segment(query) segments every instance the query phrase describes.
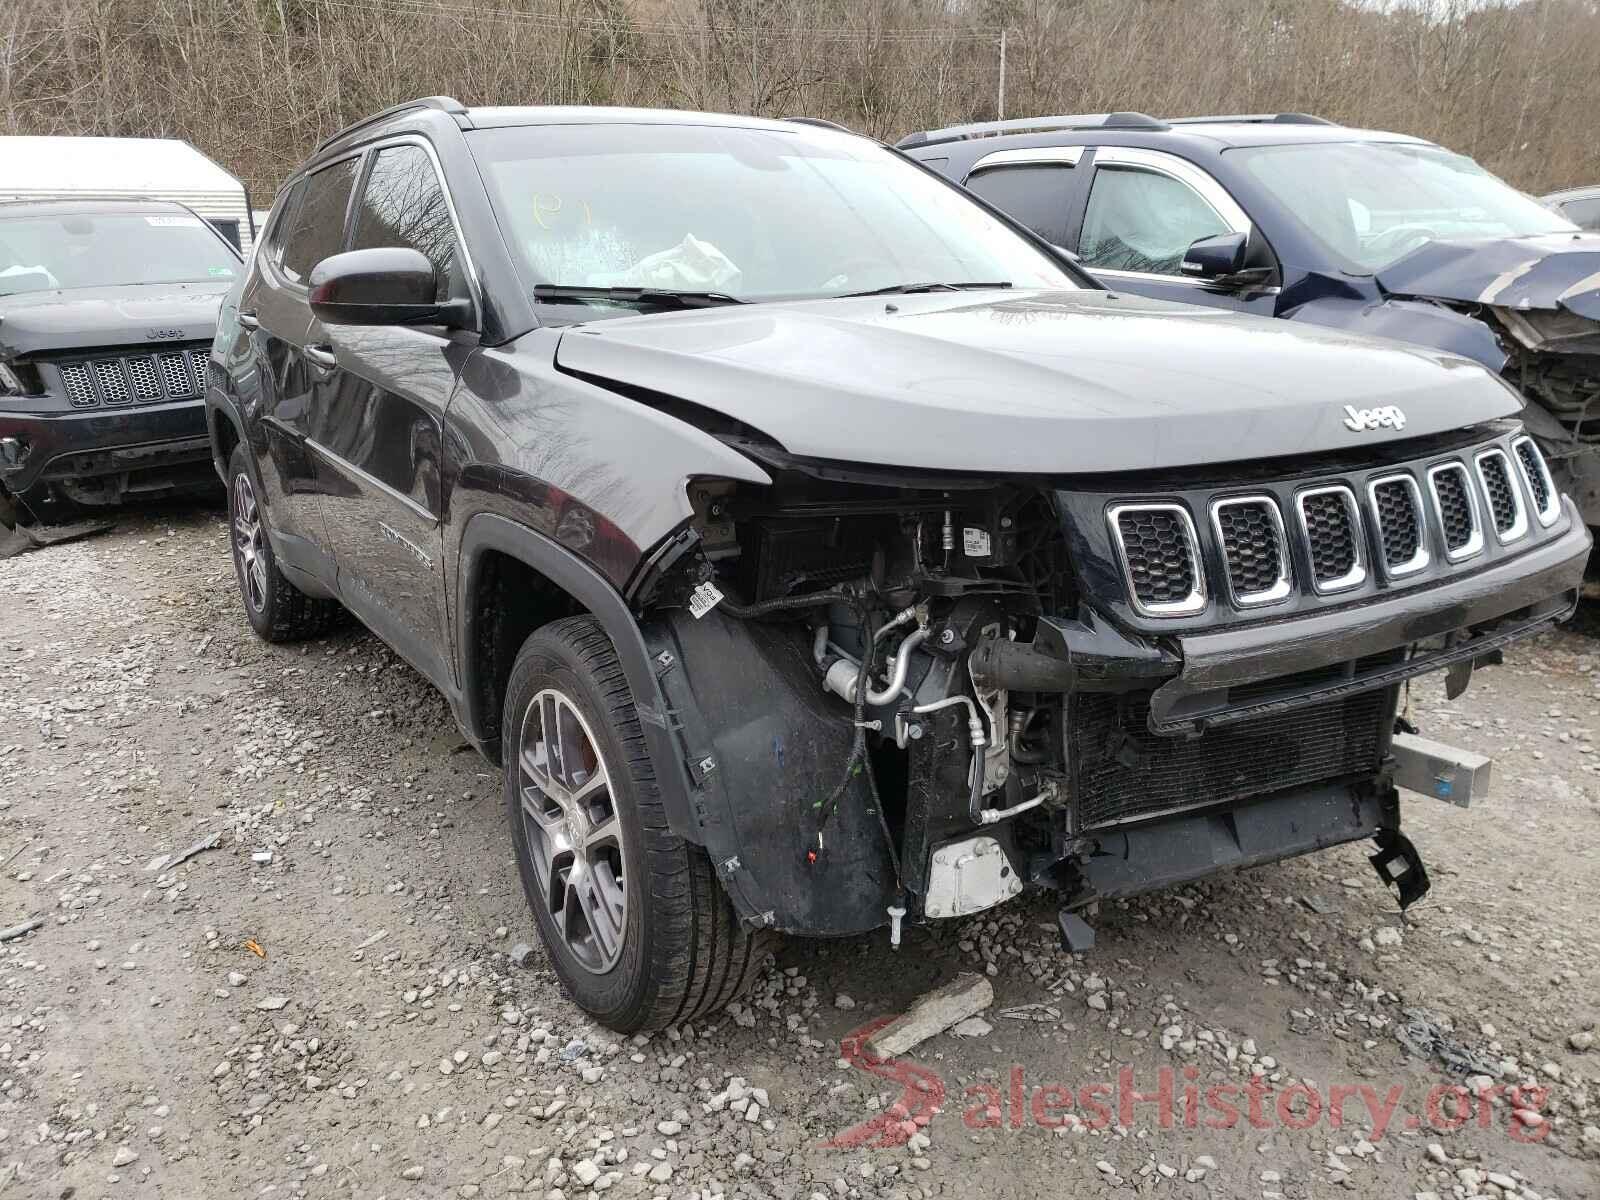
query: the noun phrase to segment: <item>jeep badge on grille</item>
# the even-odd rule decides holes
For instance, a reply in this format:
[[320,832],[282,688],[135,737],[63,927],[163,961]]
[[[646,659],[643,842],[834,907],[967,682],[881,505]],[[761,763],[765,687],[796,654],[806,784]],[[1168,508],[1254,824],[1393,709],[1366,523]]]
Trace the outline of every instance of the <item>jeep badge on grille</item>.
[[1358,409],[1351,405],[1345,405],[1344,410],[1347,415],[1344,421],[1345,426],[1356,433],[1385,427],[1401,430],[1405,427],[1406,419],[1402,410],[1397,405],[1381,406],[1368,409]]

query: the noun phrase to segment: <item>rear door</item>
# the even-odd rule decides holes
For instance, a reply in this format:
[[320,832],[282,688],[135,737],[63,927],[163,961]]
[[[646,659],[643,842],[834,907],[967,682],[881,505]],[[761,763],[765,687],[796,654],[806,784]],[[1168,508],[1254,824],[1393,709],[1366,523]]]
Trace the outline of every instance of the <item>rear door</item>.
[[1240,205],[1210,174],[1178,156],[1141,147],[1096,147],[1087,197],[1074,248],[1083,265],[1110,287],[1157,298],[1234,309],[1267,316],[1275,315],[1277,287],[1230,288],[1181,274],[1179,266],[1188,247],[1198,239],[1234,232],[1251,236],[1251,263],[1270,263],[1271,252]]
[[304,355],[311,321],[307,281],[314,263],[342,248],[359,159],[351,156],[320,169],[294,184],[239,302],[239,322],[251,330],[266,455],[257,459],[270,524],[282,544],[278,549],[295,565],[322,575],[329,546],[320,499],[325,480],[307,446],[316,391],[323,369]]
[[[476,335],[437,327],[324,325],[312,319],[307,351],[330,366],[317,385],[310,446],[329,478],[324,510],[338,563],[341,598],[374,630],[441,686],[452,678],[442,560],[443,484],[442,432],[445,412],[463,361],[477,344]],[[412,136],[373,148],[353,209],[351,248],[404,247],[421,251],[436,268],[439,298],[473,298],[459,233],[431,147]]]

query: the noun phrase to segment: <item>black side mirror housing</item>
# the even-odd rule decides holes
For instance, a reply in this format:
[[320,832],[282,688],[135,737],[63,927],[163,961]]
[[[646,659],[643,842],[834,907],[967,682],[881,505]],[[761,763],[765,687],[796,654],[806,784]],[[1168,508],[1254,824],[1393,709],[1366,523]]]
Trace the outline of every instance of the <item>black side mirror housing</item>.
[[437,301],[437,275],[431,262],[417,250],[400,247],[382,247],[350,251],[330,256],[317,263],[310,274],[310,307],[317,318],[326,324],[367,325],[436,324],[458,329],[471,323],[471,304],[464,300]]
[[1230,232],[1196,240],[1185,253],[1179,269],[1183,275],[1205,279],[1220,279],[1232,276],[1244,269],[1249,238],[1245,233]]

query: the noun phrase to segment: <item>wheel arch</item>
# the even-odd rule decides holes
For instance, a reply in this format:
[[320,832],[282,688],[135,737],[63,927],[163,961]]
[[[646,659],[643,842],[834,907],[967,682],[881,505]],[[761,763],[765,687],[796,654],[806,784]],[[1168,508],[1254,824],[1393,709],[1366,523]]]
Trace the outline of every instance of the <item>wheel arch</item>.
[[457,567],[457,632],[463,723],[469,736],[492,761],[501,761],[500,709],[512,660],[532,630],[559,618],[586,612],[596,620],[611,641],[628,682],[672,832],[699,843],[698,822],[694,820],[685,765],[676,751],[668,723],[668,709],[641,629],[620,593],[598,570],[548,536],[499,514],[479,513],[465,525]]
[[228,464],[235,447],[245,441],[242,423],[230,406],[214,399],[208,399],[206,404],[207,416],[207,427],[214,467],[225,485],[228,479]]

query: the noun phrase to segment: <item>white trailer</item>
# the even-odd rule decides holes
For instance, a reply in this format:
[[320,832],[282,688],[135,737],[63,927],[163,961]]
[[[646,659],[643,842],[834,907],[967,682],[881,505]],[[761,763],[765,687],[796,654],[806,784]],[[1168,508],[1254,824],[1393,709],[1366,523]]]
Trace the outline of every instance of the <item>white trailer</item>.
[[149,198],[180,202],[212,224],[249,259],[255,230],[245,188],[240,181],[185,141],[173,139],[57,136],[0,136],[0,200],[70,197]]

